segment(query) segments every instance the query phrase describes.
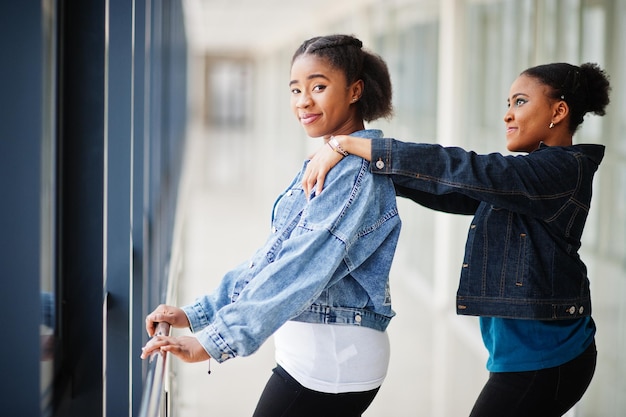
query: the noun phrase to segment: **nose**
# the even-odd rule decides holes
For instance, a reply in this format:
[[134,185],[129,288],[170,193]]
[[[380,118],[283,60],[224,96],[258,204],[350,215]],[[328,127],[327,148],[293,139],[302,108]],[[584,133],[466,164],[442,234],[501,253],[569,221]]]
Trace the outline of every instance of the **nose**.
[[305,108],[311,105],[311,96],[305,92],[302,92],[298,97],[296,104],[297,108]]
[[505,114],[504,117],[504,122],[507,123],[513,120],[513,115],[511,111],[511,108],[509,108]]

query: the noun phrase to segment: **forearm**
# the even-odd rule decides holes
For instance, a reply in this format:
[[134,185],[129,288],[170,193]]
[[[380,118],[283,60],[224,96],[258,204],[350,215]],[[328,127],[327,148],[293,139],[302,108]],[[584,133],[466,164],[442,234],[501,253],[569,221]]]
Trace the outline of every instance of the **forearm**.
[[392,139],[372,139],[371,156],[376,163],[370,165],[373,173],[390,175],[397,190],[412,190],[439,195],[462,194],[470,199],[486,202],[496,206],[527,215],[536,216],[538,211],[553,214],[559,210],[577,186],[579,164],[573,154],[558,147],[545,147],[528,155],[518,156],[509,155],[505,156],[499,153],[479,154],[456,147],[445,147],[435,144],[404,142]]
[[371,162],[371,139],[359,137],[343,135],[335,137],[343,149],[350,154],[358,156]]
[[401,197],[407,198],[425,207],[435,210],[449,213],[471,215],[475,213],[480,202],[476,200],[459,193],[452,193],[440,195],[424,192],[399,185],[395,185],[397,195]]

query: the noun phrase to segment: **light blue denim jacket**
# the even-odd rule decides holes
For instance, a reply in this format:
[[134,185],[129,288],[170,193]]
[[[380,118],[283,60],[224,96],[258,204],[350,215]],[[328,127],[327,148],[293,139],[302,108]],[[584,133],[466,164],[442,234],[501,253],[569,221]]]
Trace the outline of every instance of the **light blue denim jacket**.
[[[201,297],[183,309],[197,338],[210,356],[219,362],[238,356],[250,355],[286,321],[293,320],[304,322],[363,326],[381,331],[385,330],[394,313],[391,307],[389,288],[389,272],[401,226],[395,199],[395,191],[390,178],[371,175],[368,162],[356,156],[348,156],[329,173],[322,193],[307,200],[301,185],[301,178],[308,161],[286,190],[277,200],[274,207],[269,238],[250,260],[229,271],[212,294]],[[363,130],[352,135],[370,138],[383,136],[380,130]]]
[[372,144],[372,171],[393,178],[398,193],[430,208],[454,213],[474,215],[468,234],[457,297],[457,314],[547,320],[580,318],[591,315],[591,298],[586,266],[578,255],[582,233],[590,207],[593,177],[604,155],[604,145],[578,145],[563,147],[541,145],[538,149],[526,155],[506,156],[496,153],[481,155],[455,147],[401,142],[391,139],[373,139]]

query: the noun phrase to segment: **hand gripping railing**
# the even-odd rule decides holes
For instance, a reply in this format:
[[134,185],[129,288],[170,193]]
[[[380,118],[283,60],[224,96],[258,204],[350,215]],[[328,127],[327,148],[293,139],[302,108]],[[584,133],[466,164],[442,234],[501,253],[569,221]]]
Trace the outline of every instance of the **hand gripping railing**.
[[[148,357],[148,370],[146,376],[139,417],[154,417],[168,415],[165,409],[165,404],[162,400],[162,395],[164,391],[163,387],[166,375],[166,369],[167,353],[156,350]],[[157,324],[156,328],[155,335],[162,335],[169,336],[170,332],[170,324],[163,322]]]

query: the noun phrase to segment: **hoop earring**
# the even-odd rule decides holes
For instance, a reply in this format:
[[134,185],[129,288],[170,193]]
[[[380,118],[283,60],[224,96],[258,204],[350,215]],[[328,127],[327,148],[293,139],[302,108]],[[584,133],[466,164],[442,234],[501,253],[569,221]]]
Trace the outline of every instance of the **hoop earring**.
[[551,129],[554,127],[554,123],[552,121],[549,126],[550,130]]

